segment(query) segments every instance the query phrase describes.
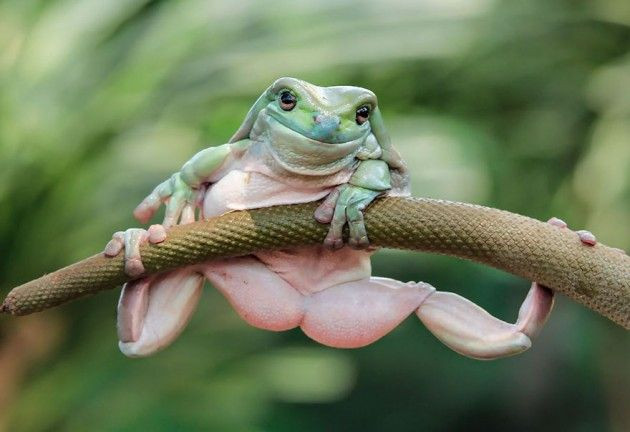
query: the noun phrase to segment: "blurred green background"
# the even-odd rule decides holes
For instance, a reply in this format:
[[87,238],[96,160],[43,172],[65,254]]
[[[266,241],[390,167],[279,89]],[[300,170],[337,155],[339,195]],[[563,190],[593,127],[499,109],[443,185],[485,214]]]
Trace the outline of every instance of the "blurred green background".
[[[0,285],[3,295],[13,286],[101,250],[113,231],[136,225],[130,211],[156,185],[201,148],[223,143],[230,137],[259,93],[279,76],[295,76],[320,85],[359,85],[375,91],[393,140],[413,168],[413,194],[489,205],[543,219],[558,215],[575,228],[588,228],[609,245],[630,250],[630,4],[627,0],[441,1],[260,1],[25,0],[0,2]],[[376,344],[359,350],[333,350],[315,344],[298,330],[273,334],[246,326],[217,292],[209,286],[191,323],[174,345],[152,358],[131,360],[117,350],[115,323],[116,291],[24,318],[0,317],[0,429],[11,431],[103,430],[336,431],[362,430],[630,431],[630,352],[627,333],[593,313],[561,297],[545,330],[526,354],[494,362],[472,361],[445,348],[412,317]],[[405,280],[424,280],[472,299],[504,319],[513,321],[530,283],[501,272],[446,257],[381,250],[374,258],[374,274]]]

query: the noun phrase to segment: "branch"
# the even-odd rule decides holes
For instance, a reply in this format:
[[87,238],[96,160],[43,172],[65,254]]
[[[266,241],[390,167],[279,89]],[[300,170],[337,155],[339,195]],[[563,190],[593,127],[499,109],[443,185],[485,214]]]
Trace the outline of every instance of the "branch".
[[[523,216],[487,207],[438,200],[410,198],[383,198],[375,201],[366,211],[365,220],[371,242],[374,246],[422,251],[445,254],[480,262],[548,286],[608,318],[626,329],[630,329],[630,257],[601,244],[591,247],[583,246],[575,233]],[[207,260],[244,255],[259,251],[321,244],[329,228],[314,221],[313,214],[317,202],[227,213],[221,217],[170,228],[166,242],[156,245],[146,245],[140,248],[147,274],[152,274]],[[99,254],[15,288],[9,293],[2,306],[2,311],[16,315],[24,315],[55,306],[76,298],[116,287],[129,280],[124,272],[122,256],[107,258]]]

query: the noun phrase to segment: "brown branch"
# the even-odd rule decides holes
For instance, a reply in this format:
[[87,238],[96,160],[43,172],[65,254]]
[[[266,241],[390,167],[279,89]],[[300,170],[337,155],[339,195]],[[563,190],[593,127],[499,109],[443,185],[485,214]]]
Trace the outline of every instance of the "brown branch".
[[[591,247],[583,246],[573,231],[560,229],[530,218],[487,207],[438,200],[407,198],[383,198],[375,201],[366,212],[365,220],[371,243],[376,246],[440,253],[477,261],[546,285],[608,318],[626,329],[630,329],[630,257],[602,244]],[[243,255],[258,251],[321,244],[328,228],[312,219],[316,203],[309,203],[229,213],[217,218],[174,227],[169,230],[167,240],[162,244],[142,246],[141,252],[147,275],[212,259]],[[17,315],[23,315],[49,308],[79,297],[115,287],[130,279],[124,274],[122,257],[107,258],[99,254],[13,289],[2,304],[2,311]]]

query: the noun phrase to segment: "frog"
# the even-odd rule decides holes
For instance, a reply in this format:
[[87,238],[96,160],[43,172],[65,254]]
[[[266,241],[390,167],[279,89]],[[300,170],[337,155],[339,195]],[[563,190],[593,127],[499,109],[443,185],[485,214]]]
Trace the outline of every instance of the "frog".
[[[164,204],[165,212],[162,224],[116,232],[106,246],[104,254],[110,258],[124,252],[126,273],[133,279],[123,286],[117,308],[117,328],[120,352],[130,357],[150,356],[171,344],[181,334],[196,308],[206,280],[220,292],[243,320],[254,327],[275,332],[300,328],[308,337],[328,347],[357,348],[376,342],[414,313],[429,331],[454,351],[475,359],[497,359],[526,351],[548,318],[554,303],[554,291],[533,281],[514,325],[490,315],[486,310],[456,293],[439,291],[426,282],[405,282],[371,275],[371,255],[378,250],[370,245],[363,214],[372,201],[382,196],[410,196],[410,172],[386,130],[375,93],[367,89],[353,86],[319,86],[288,76],[275,81],[260,95],[233,136],[223,145],[205,148],[188,160],[180,170],[158,185],[134,210],[134,216],[145,225]],[[252,253],[244,256],[202,262],[155,275],[145,275],[139,246],[164,242],[171,226],[219,216],[228,212],[319,201],[313,216],[319,223],[329,224],[327,235],[320,245]],[[589,231],[577,232],[584,245],[593,245],[597,241]],[[561,229],[567,228],[564,222],[553,217],[549,222]],[[344,227],[349,237],[344,243]]]

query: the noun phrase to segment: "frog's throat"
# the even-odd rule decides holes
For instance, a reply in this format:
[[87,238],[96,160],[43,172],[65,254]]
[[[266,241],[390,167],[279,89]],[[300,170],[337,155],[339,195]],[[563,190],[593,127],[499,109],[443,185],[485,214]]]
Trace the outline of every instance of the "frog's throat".
[[309,176],[322,176],[334,174],[353,164],[358,151],[362,148],[369,134],[369,130],[362,136],[354,140],[341,143],[328,143],[315,140],[307,137],[285,126],[262,110],[259,114],[250,134],[250,140],[261,142],[270,153],[275,161],[284,169],[292,173]]

